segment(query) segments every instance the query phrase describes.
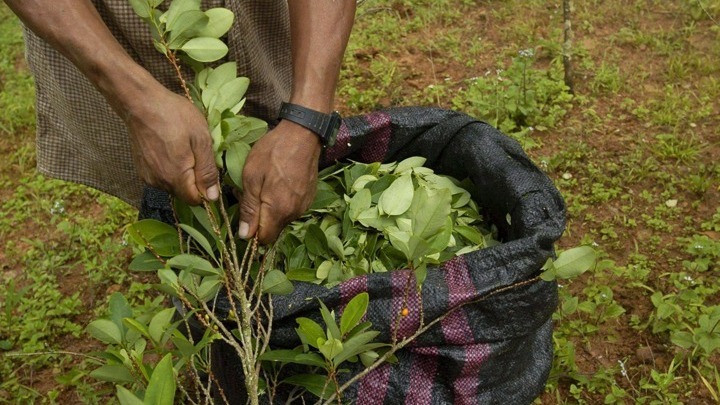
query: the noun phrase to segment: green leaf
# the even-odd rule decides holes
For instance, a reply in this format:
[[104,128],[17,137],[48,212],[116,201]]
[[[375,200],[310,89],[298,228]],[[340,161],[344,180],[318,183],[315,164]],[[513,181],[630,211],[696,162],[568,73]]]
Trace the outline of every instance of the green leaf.
[[175,271],[170,269],[165,268],[158,270],[158,277],[162,283],[170,286],[174,289],[178,289],[179,287],[178,277]]
[[375,331],[370,331],[368,332],[364,332],[352,337],[343,343],[342,351],[333,357],[332,361],[336,367],[340,365],[343,362],[363,352],[376,349],[381,347],[388,346],[386,343],[375,343],[373,344],[369,343],[379,335],[379,332]]
[[566,298],[563,302],[561,308],[561,313],[564,315],[570,315],[576,312],[578,308],[579,298],[577,297],[572,297],[570,298]]
[[197,290],[198,299],[202,301],[209,301],[215,298],[219,290],[223,285],[223,280],[207,277],[202,280]]
[[410,209],[411,217],[413,220],[413,229],[412,234],[421,239],[429,239],[438,233],[447,224],[446,220],[450,217],[451,207],[451,193],[448,189],[431,190],[425,187],[419,187],[415,194]]
[[350,200],[348,204],[349,214],[351,220],[357,221],[359,216],[364,212],[370,208],[372,200],[372,195],[369,189],[360,189]]
[[403,232],[396,228],[387,230],[389,240],[393,246],[405,255],[405,257],[408,261],[412,261],[413,257],[411,254],[410,241],[411,234],[408,232]]
[[117,397],[121,405],[144,405],[143,401],[139,398],[133,393],[127,389],[117,384]]
[[213,90],[219,90],[222,85],[232,80],[237,77],[237,62],[226,62],[214,69],[210,70],[205,83],[205,88]]
[[144,403],[147,405],[173,405],[175,396],[176,384],[172,360],[172,354],[168,353],[154,368],[145,394]]
[[160,17],[160,21],[165,23],[168,30],[172,30],[172,29],[177,23],[177,21],[182,14],[188,11],[194,10],[199,12],[201,5],[201,0],[172,0],[167,12]]
[[381,195],[378,204],[380,212],[394,216],[403,214],[409,209],[413,200],[414,192],[412,178],[409,174],[398,177]]
[[129,370],[124,365],[104,365],[94,370],[88,375],[91,377],[100,380],[115,383],[134,383],[135,379]]
[[362,363],[366,368],[369,367],[377,361],[379,357],[379,354],[375,351],[371,350],[360,353],[358,355]]
[[289,350],[291,349],[279,349],[277,350],[269,350],[263,353],[259,358],[263,361],[273,361],[285,363],[292,363],[297,355],[304,353],[297,349]]
[[698,345],[704,350],[707,355],[711,355],[716,349],[720,348],[720,332],[716,332],[712,333],[705,331],[696,331],[694,338]]
[[335,392],[336,386],[334,382],[330,380],[325,376],[314,374],[299,374],[289,377],[281,382],[302,387],[309,391],[311,393],[321,398],[327,398]]
[[213,108],[221,112],[230,109],[243,99],[249,85],[249,79],[246,77],[237,77],[225,83],[220,87],[218,96],[214,103]]
[[324,337],[325,333],[321,326],[317,323],[311,319],[303,317],[297,317],[296,321],[299,327],[296,330],[299,336],[303,337],[306,342],[311,346],[318,348],[317,344],[317,340]]
[[188,225],[184,224],[179,224],[179,227],[194,239],[213,259],[215,255],[209,242],[199,231],[192,227]]
[[540,269],[544,271],[540,274],[540,278],[545,281],[553,281],[557,279],[556,271],[554,265],[552,258],[548,258],[542,268]]
[[263,282],[263,292],[270,294],[281,295],[286,295],[291,293],[294,291],[294,287],[285,274],[279,270],[276,269],[268,271],[265,275]]
[[422,167],[425,163],[427,159],[423,157],[417,156],[407,158],[399,163],[394,170],[394,173],[399,174],[408,170],[418,167]]
[[365,189],[367,185],[378,180],[378,177],[369,174],[365,174],[357,178],[352,185],[350,189],[351,191],[356,193],[363,189]]
[[309,268],[295,268],[287,271],[286,274],[288,280],[295,281],[313,282],[318,281],[316,274],[316,270]]
[[368,293],[364,292],[357,295],[350,300],[346,306],[341,317],[340,324],[340,331],[342,335],[344,335],[358,324],[366,313],[369,302],[369,297]]
[[262,355],[260,356],[260,360],[269,361],[277,361],[285,363],[293,363],[325,368],[326,364],[322,357],[316,353],[303,353],[302,351],[295,349],[297,350],[275,350],[267,351]]
[[449,246],[451,239],[452,239],[453,223],[452,217],[448,216],[445,220],[445,225],[441,227],[438,233],[431,237],[427,241],[430,249],[430,253],[426,253],[425,255],[438,253],[446,250]]
[[384,175],[378,179],[378,180],[368,184],[367,186],[370,190],[372,194],[372,199],[373,203],[378,203],[383,193],[394,183],[398,176],[392,175]]
[[87,327],[87,331],[90,335],[104,343],[111,344],[121,344],[122,340],[122,334],[120,329],[113,321],[106,319],[99,319],[90,323]]
[[257,118],[241,116],[234,116],[223,120],[223,133],[226,133],[225,139],[225,143],[230,144],[240,141],[250,144],[254,143],[264,135],[267,131],[268,126],[266,122]]
[[[204,229],[210,237],[215,237],[215,231],[210,220],[210,217],[204,207],[197,205],[189,205],[188,208],[193,215],[193,219],[200,223]],[[209,206],[212,211],[214,217],[219,219],[220,215],[214,202],[210,202]],[[181,200],[177,202],[177,205],[184,204],[188,204]],[[187,222],[179,221],[182,223],[186,223]],[[191,223],[187,223],[188,225]]]
[[341,339],[342,335],[336,323],[335,324],[335,319],[334,312],[331,312],[327,307],[322,301],[318,300],[319,302],[321,315],[326,325],[328,331],[331,337],[337,339]]
[[564,279],[568,279],[576,277],[593,267],[595,265],[596,257],[596,252],[591,246],[581,246],[579,247],[573,248],[560,253],[558,257],[554,262],[555,272],[558,278]]
[[229,144],[225,157],[226,166],[228,174],[235,185],[242,189],[242,173],[246,160],[251,148],[247,143],[240,141]]
[[147,0],[129,0],[130,4],[137,15],[143,19],[148,19],[151,14],[151,9],[149,5]]
[[335,191],[327,182],[323,181],[319,181],[317,185],[317,190],[314,201],[309,210],[317,210],[325,208],[339,201],[340,197]]
[[222,58],[228,53],[228,47],[221,41],[219,39],[207,37],[197,37],[186,42],[180,49],[185,52],[188,56],[197,61],[206,63],[213,62]]
[[425,263],[421,263],[415,267],[414,270],[415,277],[417,285],[419,286],[423,284],[427,276],[427,264]]
[[461,235],[466,239],[475,245],[484,245],[484,238],[481,232],[477,228],[465,225],[454,226],[454,230]]
[[213,9],[206,10],[205,13],[209,19],[208,24],[203,29],[198,32],[198,35],[204,37],[220,38],[228,32],[231,27],[234,20],[234,14],[231,10],[224,8],[211,8]]
[[320,227],[316,223],[308,225],[304,241],[306,246],[306,248],[309,253],[317,256],[328,257],[328,243],[325,234]]
[[153,44],[156,50],[160,53],[164,55],[167,55],[168,51],[168,49],[165,44],[162,43],[156,40],[153,40]]
[[149,324],[148,328],[148,332],[152,341],[157,344],[161,343],[165,330],[167,330],[171,324],[173,317],[175,313],[175,307],[164,309],[154,315]]
[[144,272],[149,271],[155,271],[159,269],[164,267],[164,264],[151,252],[147,250],[137,255],[136,255],[128,266],[128,269],[132,271]]
[[341,240],[338,236],[332,235],[326,235],[329,249],[340,259],[343,260],[345,259],[345,249]]
[[318,266],[316,271],[315,273],[315,277],[320,280],[325,280],[329,277],[330,271],[333,265],[333,261],[329,260],[325,260]]
[[154,252],[161,256],[172,256],[180,253],[179,241],[177,234],[177,229],[170,225],[153,219],[144,219],[136,222],[129,226],[127,231],[130,238],[139,246],[151,247]]
[[207,260],[199,256],[191,254],[180,254],[167,260],[167,265],[175,269],[188,271],[201,276],[216,276],[221,274],[220,270],[216,268]]
[[343,350],[343,344],[341,340],[332,337],[328,339],[322,344],[320,345],[318,349],[323,355],[326,359],[331,360],[341,353]]
[[167,28],[170,32],[168,47],[171,49],[179,49],[184,43],[197,34],[200,29],[208,24],[209,19],[201,10],[188,10],[179,15],[175,21],[175,25],[169,26],[168,24]]
[[121,336],[124,337],[125,333],[125,328],[122,319],[126,317],[132,317],[133,313],[132,308],[123,294],[119,292],[114,292],[109,299],[109,312],[111,321],[116,325],[121,332]]
[[150,335],[148,330],[146,326],[135,319],[127,317],[123,319],[124,324],[130,329],[136,331],[146,338],[150,339]]

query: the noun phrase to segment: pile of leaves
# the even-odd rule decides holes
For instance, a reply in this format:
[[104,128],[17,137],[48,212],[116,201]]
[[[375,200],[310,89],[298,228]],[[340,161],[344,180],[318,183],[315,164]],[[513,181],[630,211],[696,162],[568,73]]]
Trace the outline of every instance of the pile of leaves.
[[277,243],[282,259],[280,267],[284,269],[289,280],[312,282],[330,287],[359,275],[408,268],[413,268],[419,285],[425,279],[427,264],[439,264],[459,255],[483,248],[496,243],[490,230],[483,227],[482,218],[469,192],[455,179],[433,173],[432,169],[423,166],[426,158],[412,157],[397,163],[355,163],[333,166],[321,172],[317,198],[306,216],[290,225]]

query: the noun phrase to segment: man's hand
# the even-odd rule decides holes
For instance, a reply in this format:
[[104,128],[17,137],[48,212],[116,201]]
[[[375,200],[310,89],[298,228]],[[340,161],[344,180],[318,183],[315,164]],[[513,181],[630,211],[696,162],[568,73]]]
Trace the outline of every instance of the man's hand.
[[169,191],[191,204],[200,204],[202,194],[210,199],[218,198],[217,176],[207,124],[201,113],[186,99],[167,90],[131,58],[109,30],[91,0],[4,0],[27,26],[71,61],[93,84],[106,98],[111,106],[128,126],[135,160],[141,177],[149,184]]
[[[240,207],[241,217],[239,236],[246,239],[257,235],[260,242],[266,244],[275,240],[284,226],[304,213],[311,204],[315,196],[321,144],[317,136],[305,128],[288,121],[281,121],[279,125],[258,141],[252,148],[243,171],[243,194]],[[295,0],[288,2],[292,42],[293,82],[292,94],[289,101],[320,112],[328,113],[332,110],[334,95],[343,54],[348,41],[355,13],[355,1],[338,1]]]
[[284,226],[304,213],[311,206],[316,193],[319,158],[321,153],[321,145],[317,136],[305,128],[288,121],[281,121],[279,125],[258,141],[251,150],[243,170],[243,193],[240,204],[241,219],[239,237],[247,239],[257,234],[259,242],[265,244],[273,242],[278,236]]
[[214,201],[219,197],[218,176],[212,148],[212,142],[205,118],[197,108],[185,98],[170,91],[159,85],[155,90],[146,94],[126,119],[129,130],[135,163],[141,177],[147,184],[167,191],[190,204],[196,205],[201,203],[201,196]]

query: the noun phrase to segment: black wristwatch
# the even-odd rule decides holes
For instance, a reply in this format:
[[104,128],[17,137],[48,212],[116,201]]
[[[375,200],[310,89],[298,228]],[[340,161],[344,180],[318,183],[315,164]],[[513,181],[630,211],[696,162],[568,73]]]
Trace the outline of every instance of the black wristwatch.
[[336,112],[327,114],[298,105],[284,102],[282,103],[278,118],[288,120],[307,128],[318,136],[321,142],[324,147],[330,147],[335,144],[337,135],[341,124],[341,116]]

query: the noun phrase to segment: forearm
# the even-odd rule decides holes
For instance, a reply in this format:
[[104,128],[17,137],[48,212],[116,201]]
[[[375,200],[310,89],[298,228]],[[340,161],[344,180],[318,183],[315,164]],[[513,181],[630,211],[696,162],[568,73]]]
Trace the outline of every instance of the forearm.
[[42,38],[74,64],[105,96],[115,111],[126,121],[133,113],[131,104],[138,94],[142,94],[152,87],[159,85],[146,70],[140,66],[128,55],[109,30],[93,5],[89,0],[5,0],[6,4],[13,10],[28,28]]
[[334,105],[334,97],[343,56],[353,24],[356,4],[355,0],[289,0],[292,47],[293,71],[293,84],[291,102],[323,112],[330,112]]

